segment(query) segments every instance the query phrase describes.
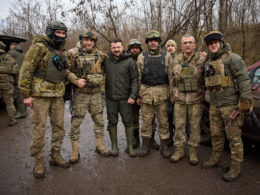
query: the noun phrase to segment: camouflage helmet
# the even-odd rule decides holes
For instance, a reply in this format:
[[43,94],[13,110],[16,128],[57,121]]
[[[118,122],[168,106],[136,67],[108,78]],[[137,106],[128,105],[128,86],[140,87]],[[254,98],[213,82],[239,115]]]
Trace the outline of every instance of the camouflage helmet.
[[204,38],[204,42],[208,43],[209,42],[213,41],[214,40],[218,40],[223,41],[223,34],[221,32],[217,31],[212,31],[208,33]]
[[80,33],[79,38],[81,40],[84,38],[90,38],[94,40],[95,41],[97,41],[98,37],[97,39],[97,35],[95,31],[91,29],[85,29]]
[[145,42],[148,43],[148,40],[151,39],[157,39],[160,43],[161,41],[161,36],[159,32],[155,30],[152,30],[147,32]]
[[6,53],[5,52],[5,50],[6,46],[1,40],[0,43],[0,52]]
[[128,50],[129,50],[133,47],[135,46],[139,47],[142,52],[141,42],[137,39],[131,39],[128,44]]
[[49,23],[46,28],[46,35],[50,38],[52,39],[55,32],[55,30],[64,30],[66,33],[68,30],[66,26],[63,22],[58,21],[54,21],[50,23]]

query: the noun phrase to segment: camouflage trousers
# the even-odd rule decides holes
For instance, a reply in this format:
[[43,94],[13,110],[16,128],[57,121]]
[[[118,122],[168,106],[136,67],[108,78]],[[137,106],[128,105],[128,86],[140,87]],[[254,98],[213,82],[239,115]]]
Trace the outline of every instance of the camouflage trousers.
[[143,122],[142,123],[141,133],[142,137],[147,137],[151,138],[152,137],[153,127],[155,115],[155,113],[159,123],[158,126],[158,134],[161,140],[163,140],[168,139],[170,134],[169,131],[168,115],[167,110],[168,102],[163,102],[161,103],[156,105],[150,104],[142,103],[141,108]]
[[104,134],[104,129],[103,110],[104,106],[102,98],[101,93],[88,94],[84,93],[76,93],[75,96],[75,101],[73,105],[71,101],[70,107],[71,111],[74,110],[74,117],[72,117],[71,122],[71,130],[70,134],[71,140],[75,141],[79,140],[80,136],[80,126],[82,123],[87,111],[91,114],[91,117],[94,123],[94,129],[93,127],[94,133],[96,138],[103,138]]
[[174,103],[174,112],[175,126],[174,145],[178,147],[181,147],[185,145],[186,139],[186,129],[187,117],[188,115],[188,119],[190,132],[188,143],[188,145],[195,147],[199,147],[200,137],[200,123],[203,111],[203,107],[202,103],[200,103],[189,105],[184,104]]
[[52,129],[52,133],[51,144],[52,150],[59,151],[65,134],[64,127],[64,102],[62,97],[33,97],[33,105],[31,109],[30,113],[32,128],[32,141],[30,147],[30,151],[31,155],[37,159],[44,158],[44,153],[43,148],[45,144],[45,134],[46,130],[47,114],[50,118],[50,122]]
[[19,89],[18,86],[15,86],[14,89],[14,99],[17,104],[23,104],[23,99],[22,94],[21,94]]
[[14,101],[13,96],[14,92],[14,88],[12,83],[0,83],[0,96],[1,96],[3,100],[6,105],[6,108],[8,115],[9,120],[13,120],[14,118],[14,117],[16,110],[14,106]]
[[238,162],[242,162],[243,160],[243,143],[241,137],[241,128],[243,124],[244,115],[241,112],[239,115],[233,122],[232,120],[231,126],[228,128],[226,127],[228,122],[229,117],[232,112],[238,106],[234,105],[231,105],[219,107],[216,107],[212,105],[211,104],[209,113],[210,123],[210,130],[212,143],[212,147],[213,151],[217,151],[222,152],[224,148],[225,134],[229,142],[229,146],[231,151],[231,159],[236,161]]
[[[134,129],[139,129],[139,117],[140,113],[139,115],[140,111],[139,113],[140,109],[140,106],[136,103],[134,103],[133,108],[133,121]],[[153,122],[153,126],[152,131],[155,132],[156,130],[157,124],[155,120],[155,113],[154,115]]]

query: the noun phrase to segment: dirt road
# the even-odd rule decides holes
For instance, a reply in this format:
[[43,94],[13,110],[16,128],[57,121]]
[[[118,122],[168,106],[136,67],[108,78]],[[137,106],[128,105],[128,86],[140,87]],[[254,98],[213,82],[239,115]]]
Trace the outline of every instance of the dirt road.
[[[0,172],[1,176],[0,185],[0,194],[48,194],[52,195],[57,194],[96,194],[122,194],[127,195],[134,194],[138,195],[153,194],[157,195],[178,194],[226,194],[230,195],[251,194],[260,195],[260,147],[258,143],[248,148],[242,168],[240,177],[235,182],[229,183],[222,181],[221,177],[223,170],[229,163],[229,153],[226,151],[220,167],[208,170],[202,169],[201,165],[195,166],[189,165],[187,156],[177,164],[170,163],[168,159],[163,159],[158,150],[152,150],[149,156],[145,158],[130,158],[124,151],[126,144],[123,127],[121,121],[118,127],[118,138],[120,154],[119,157],[111,157],[105,158],[95,153],[95,145],[94,134],[92,129],[93,124],[88,113],[81,127],[80,149],[81,157],[80,162],[67,169],[53,167],[48,164],[49,157],[51,132],[49,122],[47,126],[45,153],[46,176],[42,179],[35,179],[32,174],[32,170],[34,166],[34,159],[29,156],[29,146],[30,142],[31,126],[29,118],[19,120],[19,124],[14,127],[8,127],[6,112],[1,108],[0,115],[0,149],[1,153],[0,162]],[[70,115],[68,111],[68,105],[66,105],[65,124],[66,135],[62,147],[62,153],[65,158],[69,159],[71,148],[70,139],[68,135],[70,127]],[[210,156],[210,148],[202,146],[199,152],[199,157],[202,163]],[[105,131],[105,145],[110,148],[109,132]],[[158,136],[156,136],[158,142]]]

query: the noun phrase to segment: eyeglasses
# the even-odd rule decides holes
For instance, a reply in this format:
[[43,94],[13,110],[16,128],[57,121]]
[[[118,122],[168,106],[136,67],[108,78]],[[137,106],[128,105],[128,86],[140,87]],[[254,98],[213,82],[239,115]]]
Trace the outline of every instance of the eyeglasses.
[[185,45],[189,45],[187,44],[191,45],[195,43],[191,41],[187,41],[189,42],[184,42],[181,44]]

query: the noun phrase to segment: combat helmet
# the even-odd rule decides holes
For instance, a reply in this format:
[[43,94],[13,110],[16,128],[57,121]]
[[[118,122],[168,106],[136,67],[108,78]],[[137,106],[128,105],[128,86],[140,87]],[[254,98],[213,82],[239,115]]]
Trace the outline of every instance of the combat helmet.
[[1,40],[0,42],[0,52],[5,53],[5,50],[6,46]]
[[160,43],[161,41],[161,36],[159,32],[155,30],[152,30],[147,32],[145,42],[148,43],[148,40],[151,39],[157,39]]
[[204,38],[204,42],[208,43],[214,40],[224,41],[223,40],[223,34],[221,32],[217,31],[212,31],[208,33]]
[[84,38],[90,38],[94,40],[96,42],[98,40],[97,35],[95,31],[91,29],[85,29],[80,33],[79,38],[81,40]]
[[61,38],[59,38],[55,35],[55,31],[58,30],[64,30],[66,32],[66,36],[65,38],[67,37],[67,32],[68,30],[66,26],[63,22],[58,21],[54,21],[50,23],[49,23],[46,28],[46,35],[51,39],[52,39],[57,42],[62,42],[66,39]]
[[133,47],[135,46],[139,47],[142,52],[141,42],[137,39],[131,39],[128,44],[128,51]]

